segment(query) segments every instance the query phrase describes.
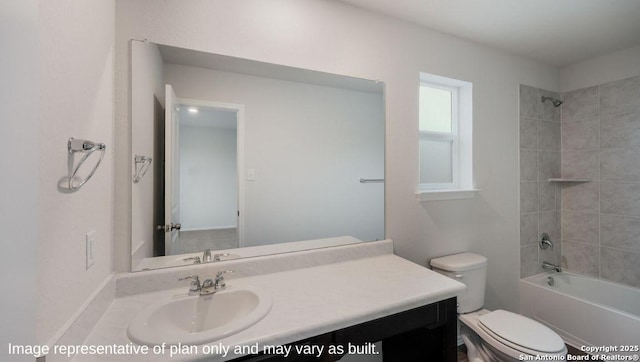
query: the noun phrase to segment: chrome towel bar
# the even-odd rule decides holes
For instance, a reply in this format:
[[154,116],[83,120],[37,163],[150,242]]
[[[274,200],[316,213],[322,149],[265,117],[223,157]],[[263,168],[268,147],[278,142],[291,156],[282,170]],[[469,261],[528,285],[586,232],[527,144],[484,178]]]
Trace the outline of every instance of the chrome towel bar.
[[360,178],[360,183],[384,183],[384,179],[368,179]]

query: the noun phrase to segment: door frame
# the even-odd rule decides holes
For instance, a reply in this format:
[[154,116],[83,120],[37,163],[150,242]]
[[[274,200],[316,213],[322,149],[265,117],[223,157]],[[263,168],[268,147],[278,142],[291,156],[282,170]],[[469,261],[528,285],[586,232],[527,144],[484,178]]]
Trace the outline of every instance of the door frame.
[[186,106],[204,107],[217,109],[227,111],[236,112],[237,122],[237,151],[237,187],[238,191],[237,200],[238,208],[237,212],[238,228],[238,247],[244,247],[245,233],[245,166],[244,148],[245,136],[244,105],[231,103],[204,100],[198,99],[177,97],[177,102]]

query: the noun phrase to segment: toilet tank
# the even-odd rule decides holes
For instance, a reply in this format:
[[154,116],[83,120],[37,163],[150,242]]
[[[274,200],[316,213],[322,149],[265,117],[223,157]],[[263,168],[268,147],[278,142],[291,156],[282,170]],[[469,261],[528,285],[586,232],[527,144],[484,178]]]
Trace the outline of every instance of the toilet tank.
[[481,255],[470,253],[461,253],[432,259],[430,263],[433,270],[458,281],[466,285],[466,290],[457,295],[458,303],[458,313],[466,313],[481,309],[484,304],[487,266],[487,258]]

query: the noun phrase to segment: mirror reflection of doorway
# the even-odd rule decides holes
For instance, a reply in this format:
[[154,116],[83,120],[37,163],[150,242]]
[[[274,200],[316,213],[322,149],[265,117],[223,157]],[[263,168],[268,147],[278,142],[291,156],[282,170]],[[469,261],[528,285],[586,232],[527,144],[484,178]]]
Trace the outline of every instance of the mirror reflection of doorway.
[[164,220],[158,220],[158,225],[178,225],[177,228],[164,228],[154,238],[155,256],[172,255],[201,252],[207,249],[215,250],[237,248],[241,239],[238,171],[239,159],[238,151],[240,106],[196,100],[182,100],[172,95],[175,100],[165,119],[157,119],[158,123],[171,119],[172,127],[159,124],[155,127],[173,134],[169,137],[166,133],[157,135],[157,140],[156,159],[163,160],[158,172],[162,174],[158,179],[164,180],[156,189],[161,190],[156,196],[155,205],[159,206],[156,216],[164,215]]
[[232,110],[181,104],[179,112],[179,168],[180,220],[181,226],[179,240],[174,246],[172,254],[200,252],[206,249],[216,250],[238,248],[238,216],[237,123],[237,112]]

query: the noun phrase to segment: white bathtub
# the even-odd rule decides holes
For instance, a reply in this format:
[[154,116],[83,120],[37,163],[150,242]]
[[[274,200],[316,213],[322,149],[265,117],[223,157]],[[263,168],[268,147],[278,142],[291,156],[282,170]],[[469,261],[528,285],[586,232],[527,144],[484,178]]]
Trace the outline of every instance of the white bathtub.
[[[587,277],[570,273],[544,273],[520,280],[520,313],[539,321],[556,331],[569,345],[584,350],[593,347],[618,346],[616,350],[588,350],[593,354],[599,355],[605,352],[627,355],[638,354],[638,346],[640,342],[640,289],[602,280]],[[550,286],[548,282],[549,277],[553,278],[554,285]],[[626,351],[620,349],[632,349]]]

